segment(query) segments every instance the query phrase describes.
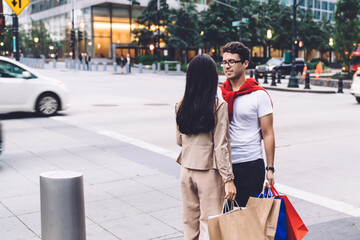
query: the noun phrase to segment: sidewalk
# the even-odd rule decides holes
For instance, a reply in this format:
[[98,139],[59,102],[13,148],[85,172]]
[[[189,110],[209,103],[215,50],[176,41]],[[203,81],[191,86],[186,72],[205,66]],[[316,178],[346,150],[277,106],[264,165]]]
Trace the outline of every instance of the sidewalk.
[[[55,118],[44,118],[42,119],[21,119],[9,121],[3,121],[7,135],[6,150],[0,161],[0,182],[8,184],[1,184],[0,191],[0,239],[13,240],[31,240],[40,239],[41,232],[40,219],[40,211],[39,174],[45,171],[64,170],[80,171],[84,174],[86,226],[88,240],[105,240],[126,239],[130,240],[153,239],[169,239],[178,240],[183,239],[183,227],[181,217],[181,199],[179,179],[180,166],[175,163],[175,159],[161,155],[93,131],[60,121]],[[310,231],[304,240],[315,239],[357,239],[360,231],[355,227],[360,225],[360,218],[352,218],[348,216],[290,196],[290,199]]]

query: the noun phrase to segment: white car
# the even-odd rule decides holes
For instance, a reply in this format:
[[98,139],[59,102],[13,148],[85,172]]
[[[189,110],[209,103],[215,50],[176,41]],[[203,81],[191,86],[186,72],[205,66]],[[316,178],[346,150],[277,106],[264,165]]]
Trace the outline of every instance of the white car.
[[40,75],[30,68],[14,60],[4,57],[0,57],[0,112],[4,113],[15,112],[28,112],[35,111],[42,116],[50,116],[54,115],[59,111],[66,109],[68,106],[68,91],[63,82]]
[[360,103],[360,71],[357,71],[353,78],[353,81],[351,85],[351,94],[354,95],[358,103]]

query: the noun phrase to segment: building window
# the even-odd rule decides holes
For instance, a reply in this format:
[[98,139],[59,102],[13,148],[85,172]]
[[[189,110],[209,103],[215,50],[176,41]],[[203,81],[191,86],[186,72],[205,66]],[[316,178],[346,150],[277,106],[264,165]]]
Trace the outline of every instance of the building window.
[[335,8],[335,4],[333,3],[329,3],[329,10],[334,12]]
[[313,4],[313,0],[307,0],[307,6],[308,8],[312,8]]
[[328,20],[326,19],[328,19],[328,13],[326,12],[322,12],[322,19]]
[[315,4],[314,8],[319,9],[320,9],[320,0],[315,0]]
[[318,20],[320,20],[320,11],[314,11],[314,18]]
[[328,10],[328,2],[324,1],[322,1],[322,9],[324,10]]
[[301,6],[305,7],[305,1],[303,1],[298,5]]
[[329,13],[329,19],[330,21],[334,21],[333,14],[334,13]]

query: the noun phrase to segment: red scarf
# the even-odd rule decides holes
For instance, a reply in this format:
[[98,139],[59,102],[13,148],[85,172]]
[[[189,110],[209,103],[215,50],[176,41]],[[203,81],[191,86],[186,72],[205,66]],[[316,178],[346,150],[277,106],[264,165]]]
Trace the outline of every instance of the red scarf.
[[222,96],[224,100],[228,103],[228,108],[229,120],[231,120],[233,115],[233,107],[234,101],[236,97],[250,93],[258,90],[262,90],[266,91],[263,87],[259,86],[257,81],[253,78],[248,78],[238,91],[232,91],[231,83],[230,83],[229,79],[225,79],[227,80],[220,87],[222,91]]

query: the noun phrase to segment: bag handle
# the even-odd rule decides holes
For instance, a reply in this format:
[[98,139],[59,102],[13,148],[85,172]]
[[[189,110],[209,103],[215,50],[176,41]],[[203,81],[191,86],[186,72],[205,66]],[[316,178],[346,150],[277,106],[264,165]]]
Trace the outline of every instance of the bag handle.
[[235,208],[233,207],[237,207],[240,208],[237,202],[236,201],[236,200],[231,201],[231,205],[229,207],[229,201],[226,199],[225,198],[223,205],[223,207],[222,212],[224,213],[232,211]]
[[275,189],[274,185],[271,185],[270,188],[271,188],[271,192],[272,192],[274,196],[279,196],[279,194],[277,190]]
[[258,197],[259,199],[262,195],[263,197],[264,198],[269,198],[273,197],[274,193],[273,195],[272,191],[268,191],[271,190],[265,186],[263,191],[258,195]]

